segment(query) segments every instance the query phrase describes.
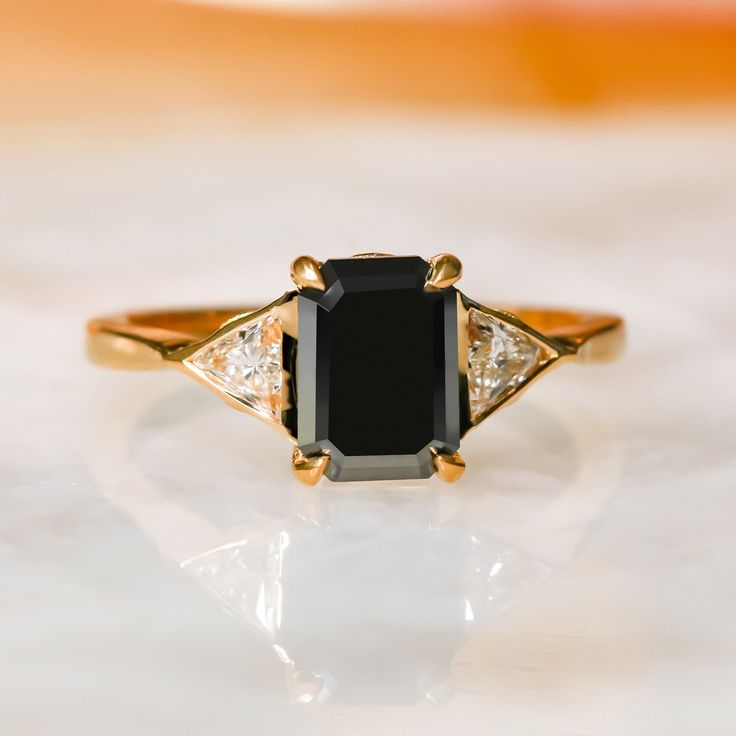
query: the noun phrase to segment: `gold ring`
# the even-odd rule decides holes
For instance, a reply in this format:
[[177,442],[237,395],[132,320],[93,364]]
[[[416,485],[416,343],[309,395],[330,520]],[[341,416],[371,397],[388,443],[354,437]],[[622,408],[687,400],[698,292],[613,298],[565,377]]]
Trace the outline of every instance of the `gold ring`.
[[306,255],[293,261],[290,274],[297,287],[265,307],[137,312],[91,320],[87,327],[89,360],[103,366],[130,369],[179,368],[215,392],[231,406],[260,418],[293,441],[292,470],[299,481],[314,486],[324,474],[333,481],[427,478],[436,472],[443,481],[452,482],[461,477],[466,465],[459,453],[461,437],[503,406],[507,406],[541,374],[566,361],[599,362],[615,359],[623,348],[623,321],[617,316],[576,311],[484,306],[455,289],[463,269],[457,257],[444,253],[430,259],[371,253],[322,263]]

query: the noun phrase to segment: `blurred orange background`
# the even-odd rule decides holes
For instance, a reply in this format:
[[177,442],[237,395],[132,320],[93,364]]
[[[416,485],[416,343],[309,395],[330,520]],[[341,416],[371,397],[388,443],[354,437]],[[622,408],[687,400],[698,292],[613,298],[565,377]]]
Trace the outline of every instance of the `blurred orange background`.
[[736,14],[730,4],[670,3],[449,3],[373,4],[336,3],[311,12],[308,3],[229,7],[145,0],[0,0],[0,104],[4,126],[61,125],[65,122],[109,125],[195,114],[197,109],[224,110],[230,115],[255,116],[271,113],[300,114],[318,109],[362,106],[436,107],[453,110],[492,108],[567,110],[633,106],[731,102],[736,99]]
[[[94,736],[146,732],[169,736],[198,732],[315,736],[439,736],[482,733],[635,735],[732,734],[736,651],[734,431],[736,411],[736,0],[278,0],[222,4],[155,0],[0,0],[0,332],[4,341],[0,393],[5,429],[0,444],[0,570],[2,574],[0,736]],[[558,372],[467,442],[468,486],[448,493],[428,487],[305,492],[291,487],[288,446],[181,375],[124,375],[87,366],[84,349],[86,320],[133,309],[269,303],[290,286],[289,263],[301,253],[325,260],[373,251],[403,254],[455,253],[464,261],[463,292],[488,304],[522,303],[619,313],[627,320],[628,346],[622,363]],[[287,698],[320,704],[339,680],[338,693],[360,693],[354,704],[300,711]],[[416,708],[397,707],[398,691],[422,693]],[[232,544],[251,551],[218,567]],[[282,641],[311,656],[289,661]],[[309,532],[297,532],[308,508]],[[236,614],[221,623],[219,605]]]

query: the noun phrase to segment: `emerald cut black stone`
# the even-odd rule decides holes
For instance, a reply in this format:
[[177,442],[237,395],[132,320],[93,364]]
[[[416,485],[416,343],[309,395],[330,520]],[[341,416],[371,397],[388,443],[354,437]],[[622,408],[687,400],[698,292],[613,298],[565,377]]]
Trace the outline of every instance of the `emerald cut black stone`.
[[454,453],[459,447],[460,426],[456,289],[452,287],[441,291],[424,290],[429,264],[419,257],[377,257],[326,261],[321,270],[326,288],[325,292],[305,288],[299,295],[299,338],[297,358],[298,442],[305,455],[326,451],[332,457],[326,475],[334,481],[427,478],[434,472],[431,449]]

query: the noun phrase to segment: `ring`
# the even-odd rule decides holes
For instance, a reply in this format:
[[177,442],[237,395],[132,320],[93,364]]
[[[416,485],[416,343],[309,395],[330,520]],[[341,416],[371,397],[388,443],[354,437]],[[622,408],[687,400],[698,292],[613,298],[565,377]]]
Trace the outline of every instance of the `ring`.
[[461,438],[503,406],[507,406],[542,374],[565,361],[600,362],[616,359],[623,346],[623,322],[618,316],[567,310],[483,306],[455,288],[463,269],[457,257],[443,253],[427,260],[417,257],[370,253],[322,262],[305,255],[293,261],[290,274],[297,288],[264,307],[137,312],[91,320],[86,327],[89,360],[103,366],[130,369],[179,368],[205,385],[235,408],[260,418],[293,441],[292,470],[299,481],[313,486],[324,476],[334,481],[398,480],[438,476],[447,483],[458,480],[466,466],[459,452]]

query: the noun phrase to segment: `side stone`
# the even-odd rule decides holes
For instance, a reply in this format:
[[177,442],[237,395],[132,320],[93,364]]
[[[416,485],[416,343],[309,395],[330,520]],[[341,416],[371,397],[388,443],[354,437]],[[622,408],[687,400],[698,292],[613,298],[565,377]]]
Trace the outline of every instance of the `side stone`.
[[475,420],[517,391],[536,371],[552,357],[550,352],[522,330],[471,307],[468,320],[468,388],[471,420]]
[[282,328],[277,314],[272,310],[260,317],[239,325],[208,344],[188,359],[187,363],[198,371],[207,381],[265,417],[280,420],[282,404]]

